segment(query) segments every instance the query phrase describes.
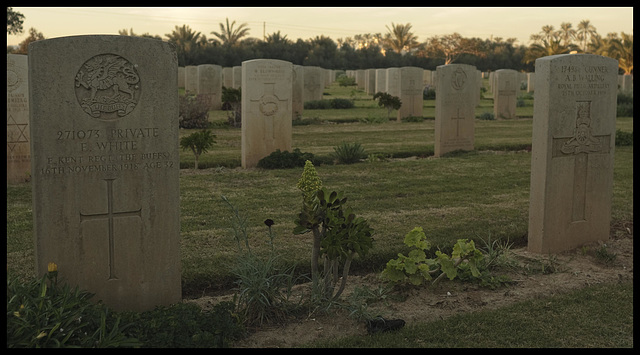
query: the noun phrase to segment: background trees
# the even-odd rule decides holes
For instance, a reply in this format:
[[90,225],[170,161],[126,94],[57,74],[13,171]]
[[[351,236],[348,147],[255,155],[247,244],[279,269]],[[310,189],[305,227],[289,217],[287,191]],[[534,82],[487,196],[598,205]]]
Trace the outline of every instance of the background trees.
[[[517,45],[514,38],[505,39],[498,37],[486,39],[462,37],[459,33],[432,36],[423,42],[413,33],[411,23],[386,25],[388,32],[383,35],[379,33],[365,33],[335,40],[323,35],[307,39],[292,40],[278,31],[268,35],[263,39],[248,37],[250,30],[246,23],[239,24],[226,18],[224,23],[219,23],[220,31],[212,31],[213,38],[207,39],[205,35],[193,30],[187,25],[177,26],[164,37],[147,33],[139,35],[125,29],[118,31],[120,35],[136,36],[162,39],[172,42],[176,45],[179,66],[213,63],[226,67],[241,65],[243,61],[260,58],[285,60],[298,65],[319,66],[328,69],[358,69],[412,66],[433,70],[439,65],[454,63],[470,64],[482,71],[502,69],[513,69],[521,71],[533,71],[535,60],[543,56],[573,52],[605,55],[619,60],[621,73],[633,73],[633,34],[608,33],[605,38],[598,34],[594,25],[588,20],[582,20],[575,28],[570,22],[562,22],[557,30],[553,25],[543,25],[540,32],[531,35],[528,45]],[[24,16],[7,7],[7,34],[21,33]],[[29,30],[30,36],[17,47],[8,47],[6,52],[27,54],[28,44],[32,41],[44,39],[44,35],[33,28]]]

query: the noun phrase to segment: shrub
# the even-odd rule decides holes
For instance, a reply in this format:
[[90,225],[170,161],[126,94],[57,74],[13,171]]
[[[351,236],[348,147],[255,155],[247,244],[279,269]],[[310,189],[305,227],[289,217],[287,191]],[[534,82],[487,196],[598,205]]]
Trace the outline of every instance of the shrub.
[[356,81],[355,78],[351,77],[346,76],[348,75],[342,74],[338,76],[339,77],[335,80],[339,83],[339,86],[354,86],[356,85]]
[[495,118],[494,113],[490,112],[483,112],[483,113],[479,115],[478,119],[483,120],[495,120]]
[[401,109],[402,103],[399,97],[391,95],[387,93],[383,92],[378,92],[373,95],[373,99],[378,101],[378,106],[383,107],[387,109],[387,119],[390,115],[392,110],[396,110]]
[[618,129],[616,131],[615,141],[615,145],[618,146],[628,146],[633,145],[633,132],[624,132]]
[[403,122],[422,122],[426,119],[424,117],[420,116],[405,116],[407,117],[402,117],[401,120]]
[[195,156],[195,169],[198,169],[198,162],[199,158],[202,153],[206,153],[211,146],[216,142],[214,140],[215,136],[208,130],[204,130],[195,132],[188,136],[185,136],[180,139],[180,145],[184,150],[191,149]]
[[344,109],[353,108],[354,104],[352,100],[346,99],[335,98],[330,100],[313,100],[304,102],[304,109]]
[[299,148],[295,148],[292,152],[285,151],[283,152],[278,149],[270,154],[270,155],[259,160],[257,167],[265,169],[282,169],[298,167],[303,167],[306,160],[313,160],[313,153],[304,153],[299,150]]
[[228,111],[227,116],[229,125],[236,128],[241,127],[241,89],[228,88],[223,86],[222,89],[221,102],[222,100],[222,109]]
[[629,94],[619,93],[617,97],[617,117],[633,117],[633,95]]
[[435,88],[431,85],[426,85],[424,89],[423,90],[423,99],[426,100],[434,100],[436,97],[436,92]]
[[208,127],[208,123],[209,101],[207,97],[203,95],[192,95],[188,93],[183,96],[179,96],[179,127],[189,129],[203,129]]
[[334,148],[334,157],[338,163],[346,164],[350,164],[355,163],[363,159],[367,158],[367,154],[363,148],[360,143],[355,143],[351,144],[343,142]]

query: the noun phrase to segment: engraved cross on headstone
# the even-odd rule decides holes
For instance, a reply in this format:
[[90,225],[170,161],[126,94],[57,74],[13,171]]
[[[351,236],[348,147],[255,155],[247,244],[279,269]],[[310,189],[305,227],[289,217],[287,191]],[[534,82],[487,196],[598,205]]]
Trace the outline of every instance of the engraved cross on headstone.
[[137,210],[117,212],[114,212],[113,203],[113,179],[104,179],[107,184],[107,213],[91,214],[86,214],[80,213],[80,223],[89,220],[107,219],[108,224],[109,252],[109,280],[117,279],[115,272],[115,265],[114,258],[115,254],[114,247],[114,228],[113,223],[115,218],[121,217],[136,216],[141,218],[141,208]]
[[561,157],[574,157],[574,172],[572,214],[572,221],[576,222],[585,220],[585,211],[587,187],[588,165],[589,154],[609,154],[611,134],[594,136],[591,131],[591,101],[577,101],[576,125],[573,137],[561,137],[553,139],[552,154],[552,158]]
[[258,110],[264,118],[266,122],[265,125],[265,136],[275,140],[274,121],[274,116],[276,116],[282,104],[286,104],[288,99],[280,100],[275,93],[275,83],[264,83],[263,95],[258,99],[250,99],[252,106],[252,111],[255,112],[254,108],[257,106]]
[[[509,102],[511,96],[515,96],[516,94],[515,89],[512,89],[511,86],[510,80],[505,80],[505,83],[502,90],[498,90],[498,95],[500,96],[504,96],[507,103],[508,102]],[[504,107],[508,116],[508,118],[510,118],[514,117],[514,113],[509,110],[510,109],[510,105],[504,105]]]
[[452,117],[449,119],[454,120],[455,120],[456,124],[456,137],[459,137],[459,130],[460,120],[464,120],[466,118],[460,116],[460,108],[457,108],[457,113],[456,117]]

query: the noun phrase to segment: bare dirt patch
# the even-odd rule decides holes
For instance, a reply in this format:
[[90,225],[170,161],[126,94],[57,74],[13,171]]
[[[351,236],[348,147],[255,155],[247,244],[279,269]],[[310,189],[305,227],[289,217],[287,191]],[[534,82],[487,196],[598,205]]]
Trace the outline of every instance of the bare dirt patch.
[[[620,227],[614,232],[615,236],[604,244],[592,244],[573,251],[557,255],[544,255],[529,253],[526,248],[510,249],[510,260],[518,264],[496,274],[507,275],[513,282],[509,285],[494,290],[465,282],[444,280],[434,287],[406,287],[394,292],[398,297],[386,302],[376,302],[367,309],[388,319],[404,319],[407,325],[429,322],[446,318],[459,313],[500,308],[517,302],[548,297],[599,283],[633,280],[633,225],[629,227]],[[316,312],[292,321],[285,325],[264,327],[255,330],[246,338],[234,344],[233,347],[294,347],[320,339],[333,339],[350,335],[368,335],[365,323],[349,316],[346,310],[338,309],[328,312]],[[348,286],[344,293],[343,298],[348,296],[358,286],[374,290],[389,284],[379,280],[379,274],[349,276]],[[194,302],[206,309],[219,302],[232,299],[232,295],[213,297],[205,297],[185,302]],[[604,262],[607,256],[615,255],[612,261]],[[596,252],[607,251],[604,255]]]

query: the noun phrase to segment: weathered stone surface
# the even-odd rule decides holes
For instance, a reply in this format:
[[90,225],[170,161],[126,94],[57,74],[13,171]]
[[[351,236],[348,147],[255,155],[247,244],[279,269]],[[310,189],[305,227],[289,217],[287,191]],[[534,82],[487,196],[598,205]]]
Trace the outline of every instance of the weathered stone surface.
[[141,311],[181,301],[181,273],[180,242],[177,59],[173,45],[162,41],[137,37],[96,35],[65,37],[32,42],[29,46],[32,172],[32,182],[36,275],[44,275],[49,262],[57,263],[60,280],[95,293],[94,301],[101,300],[113,309]]
[[494,115],[496,119],[512,119],[516,118],[516,102],[519,85],[519,74],[517,71],[509,69],[501,69],[496,71],[494,76],[495,86],[493,93],[494,99]]
[[532,144],[531,179],[528,243],[529,251],[539,253],[556,253],[573,249],[590,242],[605,241],[609,238],[612,194],[615,139],[617,76],[618,64],[616,60],[601,56],[585,54],[570,54],[544,57],[536,60],[535,93]]
[[267,156],[278,149],[282,151],[291,151],[292,137],[292,85],[293,65],[289,62],[278,60],[259,59],[242,62],[242,141],[241,152],[243,169],[257,166],[258,161]]
[[436,79],[438,90],[436,98],[434,157],[439,157],[448,152],[456,150],[474,150],[475,106],[477,98],[477,73],[474,66],[463,64],[440,65],[436,69]]
[[19,183],[28,181],[30,178],[31,164],[29,122],[30,124],[29,109],[28,58],[26,55],[7,54],[7,183]]

